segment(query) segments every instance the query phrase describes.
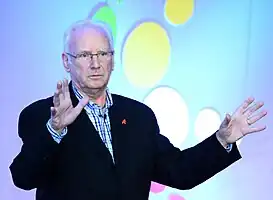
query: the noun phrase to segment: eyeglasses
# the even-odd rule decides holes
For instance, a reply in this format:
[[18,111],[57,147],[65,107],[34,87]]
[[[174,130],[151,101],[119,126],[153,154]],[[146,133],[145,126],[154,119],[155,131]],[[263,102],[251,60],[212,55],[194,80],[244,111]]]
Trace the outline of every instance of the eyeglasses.
[[75,55],[71,54],[66,52],[66,54],[78,60],[79,61],[89,62],[93,61],[93,57],[96,56],[99,61],[107,61],[111,59],[114,53],[114,51],[100,51],[96,53],[86,52],[82,52]]

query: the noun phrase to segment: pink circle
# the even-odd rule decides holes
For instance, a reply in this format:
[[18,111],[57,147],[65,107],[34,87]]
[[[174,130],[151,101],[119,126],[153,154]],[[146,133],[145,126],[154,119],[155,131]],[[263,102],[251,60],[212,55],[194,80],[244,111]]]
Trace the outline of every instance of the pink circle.
[[168,200],[187,200],[185,198],[177,194],[170,194],[168,198]]
[[155,182],[152,182],[151,185],[150,191],[153,193],[159,193],[164,191],[166,186]]

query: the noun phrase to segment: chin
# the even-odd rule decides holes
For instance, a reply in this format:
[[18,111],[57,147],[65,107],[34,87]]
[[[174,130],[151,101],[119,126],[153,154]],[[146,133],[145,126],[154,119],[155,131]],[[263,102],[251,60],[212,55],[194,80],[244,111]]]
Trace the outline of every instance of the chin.
[[87,87],[90,89],[101,89],[106,87],[106,84],[104,83],[91,83],[87,84]]

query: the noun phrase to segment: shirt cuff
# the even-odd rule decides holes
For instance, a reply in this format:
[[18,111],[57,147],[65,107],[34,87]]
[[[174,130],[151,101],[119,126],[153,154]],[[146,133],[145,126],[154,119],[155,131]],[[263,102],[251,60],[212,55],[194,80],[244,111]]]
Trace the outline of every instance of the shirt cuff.
[[60,143],[62,139],[67,133],[67,127],[64,128],[61,133],[59,133],[52,128],[51,125],[50,120],[49,120],[46,125],[48,130],[53,138],[57,143]]
[[226,149],[228,153],[232,150],[232,144],[228,144],[228,146],[224,149]]

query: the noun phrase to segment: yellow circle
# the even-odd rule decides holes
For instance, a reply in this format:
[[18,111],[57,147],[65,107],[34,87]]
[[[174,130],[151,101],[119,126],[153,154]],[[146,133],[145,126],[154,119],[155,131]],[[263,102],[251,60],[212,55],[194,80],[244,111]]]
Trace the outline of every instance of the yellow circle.
[[193,14],[194,6],[194,0],[166,0],[165,9],[165,17],[167,17],[168,21],[173,24],[176,25],[182,24],[188,21]]
[[138,87],[153,87],[156,83],[162,79],[166,72],[168,67],[170,55],[170,45],[168,36],[166,32],[159,24],[152,22],[144,22],[136,27],[129,35],[124,45],[122,59],[125,73],[130,83]]

